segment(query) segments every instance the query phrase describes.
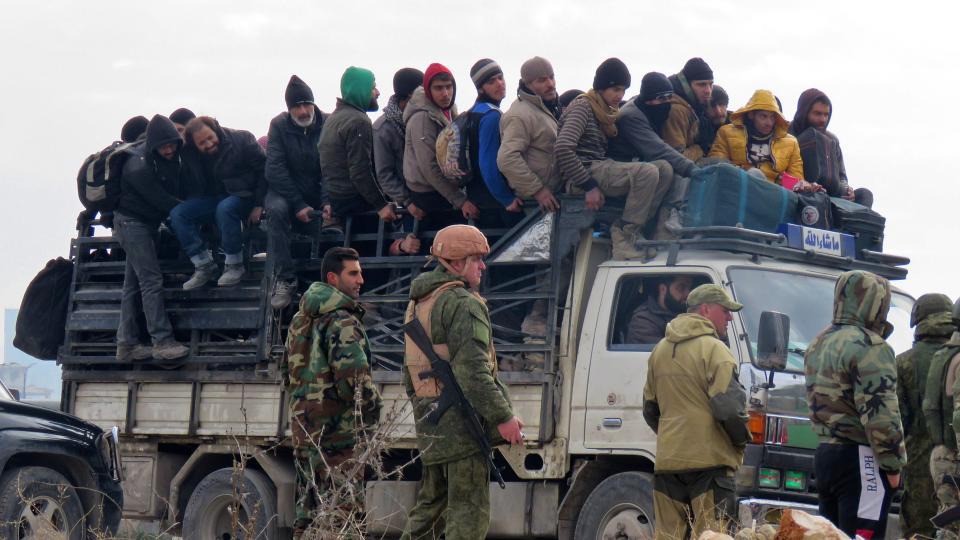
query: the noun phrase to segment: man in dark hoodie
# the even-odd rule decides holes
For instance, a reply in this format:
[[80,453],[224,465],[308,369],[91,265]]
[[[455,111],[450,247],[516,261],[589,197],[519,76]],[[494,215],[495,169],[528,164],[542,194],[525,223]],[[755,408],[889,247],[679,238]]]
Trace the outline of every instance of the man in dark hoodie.
[[314,97],[311,88],[296,75],[292,75],[283,94],[288,110],[279,114],[271,120],[267,140],[265,177],[268,188],[265,197],[266,225],[268,240],[267,256],[273,259],[276,279],[270,305],[275,309],[282,309],[289,305],[297,284],[290,252],[289,237],[292,226],[296,223],[308,223],[312,221],[311,213],[324,207],[321,190],[321,171],[317,147],[326,116],[314,103]]
[[[823,185],[831,196],[838,197],[853,201],[868,207],[872,207],[874,194],[867,188],[852,189],[849,185],[839,141],[835,134],[827,130],[832,114],[832,103],[826,94],[815,88],[810,88],[801,94],[795,116],[789,127],[788,132],[799,139],[804,160],[804,179],[809,182],[813,182]],[[834,165],[820,168],[818,164],[832,161]],[[816,138],[821,138],[821,145],[816,142]]]
[[662,134],[663,140],[693,161],[697,161],[706,155],[709,151],[715,136],[716,130],[704,112],[711,99],[713,83],[713,72],[709,65],[701,58],[691,58],[679,73],[668,77],[674,89],[671,109]]
[[[159,360],[171,360],[185,357],[190,349],[175,341],[171,323],[165,311],[163,296],[163,279],[156,253],[157,230],[162,220],[185,199],[202,191],[201,181],[197,169],[181,157],[182,140],[171,120],[156,114],[148,125],[142,155],[133,156],[125,163],[121,180],[121,192],[114,218],[114,233],[126,255],[126,261],[118,331],[116,356],[119,361],[144,360],[152,357]],[[145,317],[147,328],[153,348],[140,344],[137,320],[141,309]]]
[[220,246],[225,254],[225,269],[218,282],[218,286],[232,286],[239,283],[244,273],[241,224],[245,222],[258,223],[262,214],[266,184],[264,178],[265,155],[253,134],[247,131],[224,128],[212,117],[200,116],[189,121],[184,132],[186,144],[201,165],[204,174],[206,187],[204,196],[191,199],[171,212],[171,223],[184,250],[195,267],[195,272],[183,286],[184,290],[195,289],[216,278],[218,271],[210,250],[205,248],[199,229],[202,223],[215,223],[220,233]]

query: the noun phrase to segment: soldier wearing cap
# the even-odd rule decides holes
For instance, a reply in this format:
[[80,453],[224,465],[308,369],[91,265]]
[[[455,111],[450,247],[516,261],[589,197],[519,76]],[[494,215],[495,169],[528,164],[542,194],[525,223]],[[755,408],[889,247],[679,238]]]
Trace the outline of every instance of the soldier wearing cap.
[[666,337],[658,343],[649,360],[644,396],[643,414],[647,423],[657,434],[657,454],[654,473],[654,501],[657,539],[697,537],[705,530],[718,531],[727,524],[733,523],[735,514],[735,472],[742,462],[744,449],[750,438],[747,422],[745,389],[738,380],[738,364],[726,344],[728,323],[732,320],[731,312],[739,311],[744,306],[732,300],[720,285],[704,284],[691,291],[687,299],[688,311],[667,324]]
[[[475,226],[453,225],[438,231],[431,248],[431,254],[440,264],[432,271],[423,273],[412,282],[406,321],[417,318],[430,338],[438,358],[451,363],[452,371],[465,396],[481,418],[491,444],[522,444],[522,423],[514,413],[506,390],[496,378],[497,361],[493,345],[489,312],[484,299],[477,292],[485,266],[482,259],[490,250],[486,237]],[[425,422],[424,418],[443,390],[433,378],[422,379],[417,375],[430,369],[430,361],[409,337],[405,344],[404,384],[413,405],[422,471],[422,479],[415,506],[410,512],[402,539],[439,538],[442,534],[449,540],[485,538],[490,522],[489,467],[480,447],[469,433],[465,417],[457,407],[449,408],[435,425]]]
[[[929,538],[933,537],[936,531],[930,520],[937,512],[937,501],[930,495],[935,492],[934,481],[929,471],[934,444],[922,409],[931,363],[936,352],[942,348],[955,330],[951,315],[952,302],[946,295],[930,293],[920,296],[913,307],[910,324],[915,329],[913,347],[897,356],[897,394],[904,432],[907,455],[904,479],[904,493],[901,502],[901,529],[905,538],[911,538],[917,535]],[[936,381],[942,386],[941,378]]]

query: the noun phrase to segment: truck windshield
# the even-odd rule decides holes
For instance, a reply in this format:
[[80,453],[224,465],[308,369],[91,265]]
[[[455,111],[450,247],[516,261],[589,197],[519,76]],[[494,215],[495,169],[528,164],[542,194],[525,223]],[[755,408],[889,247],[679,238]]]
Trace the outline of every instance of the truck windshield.
[[[756,339],[761,312],[766,311],[777,311],[790,316],[790,351],[786,372],[803,373],[804,369],[803,353],[811,342],[832,320],[835,279],[804,274],[745,268],[733,268],[729,271],[737,301],[745,305],[742,311],[743,320],[751,347],[751,357],[755,355],[757,346]],[[897,354],[910,348],[912,344],[912,333],[909,326],[909,318],[913,300],[905,295],[893,293],[888,321],[894,325],[894,332],[887,340]]]

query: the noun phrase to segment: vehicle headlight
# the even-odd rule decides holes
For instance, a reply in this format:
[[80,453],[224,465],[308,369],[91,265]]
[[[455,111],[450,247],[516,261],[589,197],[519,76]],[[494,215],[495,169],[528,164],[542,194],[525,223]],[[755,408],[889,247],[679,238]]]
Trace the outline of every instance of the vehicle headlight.
[[108,431],[103,433],[100,439],[98,446],[105,464],[107,465],[109,476],[116,482],[121,482],[123,478],[122,462],[119,450],[119,428],[114,426]]

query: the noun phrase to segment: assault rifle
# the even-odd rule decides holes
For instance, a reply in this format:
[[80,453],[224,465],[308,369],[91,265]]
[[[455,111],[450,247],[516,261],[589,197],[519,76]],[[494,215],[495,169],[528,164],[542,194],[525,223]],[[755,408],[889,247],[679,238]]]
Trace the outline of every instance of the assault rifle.
[[431,364],[431,370],[422,372],[418,375],[421,380],[433,378],[442,386],[441,394],[432,405],[430,411],[425,418],[426,422],[436,425],[447,410],[455,404],[467,420],[467,428],[471,436],[480,447],[501,489],[505,489],[505,483],[499,469],[494,462],[492,455],[493,451],[487,438],[479,416],[464,394],[453,373],[450,363],[439,358],[433,348],[431,341],[418,319],[414,318],[403,326],[404,332],[413,340],[416,345],[428,358]]

